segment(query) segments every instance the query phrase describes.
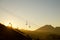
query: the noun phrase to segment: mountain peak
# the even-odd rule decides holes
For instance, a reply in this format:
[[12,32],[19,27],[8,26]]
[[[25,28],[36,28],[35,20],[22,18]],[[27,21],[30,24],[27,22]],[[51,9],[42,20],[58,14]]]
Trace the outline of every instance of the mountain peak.
[[45,25],[36,30],[40,30],[49,31],[54,29],[55,28],[51,25]]

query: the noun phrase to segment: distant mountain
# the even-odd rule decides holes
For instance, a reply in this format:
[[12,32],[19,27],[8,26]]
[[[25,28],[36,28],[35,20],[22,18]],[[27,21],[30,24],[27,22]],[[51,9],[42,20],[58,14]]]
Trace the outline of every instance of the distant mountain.
[[54,27],[51,25],[46,25],[44,26],[43,26],[37,29],[36,31],[53,31]]
[[9,28],[8,28],[4,25],[0,23],[0,40],[32,40],[29,36],[25,36],[22,32],[18,31],[20,32],[17,32],[18,30],[17,31],[13,29]]
[[60,31],[60,27],[56,27],[55,30],[55,31],[59,32]]
[[52,25],[45,25],[41,27],[34,31],[30,31],[22,30],[21,31],[29,35],[32,39],[37,40],[60,40],[60,32],[59,34],[60,30],[60,27],[56,27],[55,29]]
[[58,34],[60,35],[60,27],[56,27],[55,29],[52,25],[45,25],[41,27],[34,31],[41,32],[47,32],[51,33]]
[[60,34],[60,27],[56,27],[54,30],[54,33],[59,34]]

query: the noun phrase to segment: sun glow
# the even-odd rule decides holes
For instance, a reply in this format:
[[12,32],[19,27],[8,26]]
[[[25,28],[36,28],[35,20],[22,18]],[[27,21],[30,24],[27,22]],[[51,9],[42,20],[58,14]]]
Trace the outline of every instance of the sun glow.
[[34,31],[36,29],[30,28],[28,26],[24,25],[25,24],[19,25],[17,27],[17,24],[12,22],[4,22],[4,25],[7,27],[15,29],[19,29],[20,31],[20,29],[27,30]]
[[26,21],[16,17],[17,16],[9,15],[11,14],[6,14],[6,16],[4,15],[2,16],[1,23],[2,23],[7,27],[11,27],[15,29],[19,29],[30,30],[35,30],[32,28],[27,27],[30,25],[27,26],[26,23]]

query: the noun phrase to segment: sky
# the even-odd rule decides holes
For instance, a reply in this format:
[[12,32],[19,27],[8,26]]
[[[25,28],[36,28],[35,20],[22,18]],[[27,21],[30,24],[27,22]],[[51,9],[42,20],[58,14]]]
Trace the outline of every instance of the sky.
[[[16,28],[16,26],[23,29],[27,29],[34,30],[41,27],[42,26],[48,24],[49,25],[53,25],[54,27],[59,26],[60,26],[60,0],[0,0],[0,22],[6,25],[8,25],[8,24],[10,21],[15,28]],[[26,20],[28,25],[24,25],[26,24]],[[31,28],[28,27],[30,24]]]

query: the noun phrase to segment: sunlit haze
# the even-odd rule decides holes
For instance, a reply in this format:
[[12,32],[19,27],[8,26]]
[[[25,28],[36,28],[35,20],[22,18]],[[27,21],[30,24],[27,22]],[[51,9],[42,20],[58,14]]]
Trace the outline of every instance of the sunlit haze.
[[[60,0],[0,0],[0,23],[2,23],[7,26],[9,26],[9,23],[11,23],[13,28],[23,29],[30,30],[34,30],[41,27],[42,26],[47,24],[52,25],[55,27],[58,26],[60,26]],[[28,27],[31,26],[30,28]],[[27,26],[26,24],[27,22]]]

